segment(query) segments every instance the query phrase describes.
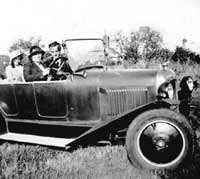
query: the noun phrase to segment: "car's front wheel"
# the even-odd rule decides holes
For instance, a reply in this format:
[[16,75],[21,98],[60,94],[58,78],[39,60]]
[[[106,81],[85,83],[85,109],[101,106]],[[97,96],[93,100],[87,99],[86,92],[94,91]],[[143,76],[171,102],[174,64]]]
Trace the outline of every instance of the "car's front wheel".
[[184,116],[168,109],[158,109],[145,112],[136,117],[130,125],[127,132],[126,141],[126,146],[128,157],[131,163],[137,168],[151,170],[173,170],[185,164],[189,164],[193,155],[195,146],[195,139],[193,130],[189,123]]

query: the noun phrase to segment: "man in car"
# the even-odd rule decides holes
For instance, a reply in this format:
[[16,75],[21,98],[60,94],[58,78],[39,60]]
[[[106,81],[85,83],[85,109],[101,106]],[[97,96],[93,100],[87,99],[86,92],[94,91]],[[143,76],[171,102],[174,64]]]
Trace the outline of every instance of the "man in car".
[[48,57],[47,56],[44,63],[46,67],[50,68],[50,73],[52,77],[51,81],[52,80],[57,80],[62,79],[65,74],[72,74],[73,72],[69,64],[69,61],[66,55],[61,54],[61,44],[56,41],[55,41],[49,44],[49,51],[50,53]]

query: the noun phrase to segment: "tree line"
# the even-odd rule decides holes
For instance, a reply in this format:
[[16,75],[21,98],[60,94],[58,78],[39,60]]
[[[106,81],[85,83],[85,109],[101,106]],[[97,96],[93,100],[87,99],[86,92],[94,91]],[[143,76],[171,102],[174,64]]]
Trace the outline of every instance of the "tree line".
[[[198,53],[194,52],[187,48],[186,49],[184,45],[180,46],[177,46],[175,50],[173,51],[168,48],[167,49],[164,45],[163,38],[161,33],[147,26],[143,27],[140,27],[138,31],[131,32],[129,35],[124,35],[122,31],[120,31],[113,35],[112,40],[116,45],[116,46],[123,58],[125,60],[132,64],[138,63],[141,60],[148,62],[156,61],[159,62],[169,61],[178,62],[182,64],[185,63],[200,63],[200,56]],[[183,39],[184,42],[187,39]]]
[[[180,64],[186,63],[190,63],[194,64],[195,63],[200,64],[200,54],[199,54],[188,49],[183,46],[177,46],[174,52],[164,46],[163,38],[161,33],[148,26],[143,26],[136,31],[132,31],[130,34],[126,35],[121,31],[119,31],[109,37],[109,46],[111,54],[115,53],[115,57],[121,59],[121,62],[125,62],[129,64],[136,64],[141,61],[148,62],[156,62],[161,63],[167,61],[179,62]],[[27,40],[21,38],[14,42],[9,48],[9,52],[16,51],[20,51],[21,53],[28,54],[29,50],[32,45],[37,45],[43,48],[46,46],[42,42],[42,37],[31,37]],[[9,57],[5,55],[0,55],[0,70],[1,74],[4,71],[5,67],[9,62]],[[116,63],[112,63],[112,59],[110,57],[111,65]],[[187,39],[182,39],[185,40]]]

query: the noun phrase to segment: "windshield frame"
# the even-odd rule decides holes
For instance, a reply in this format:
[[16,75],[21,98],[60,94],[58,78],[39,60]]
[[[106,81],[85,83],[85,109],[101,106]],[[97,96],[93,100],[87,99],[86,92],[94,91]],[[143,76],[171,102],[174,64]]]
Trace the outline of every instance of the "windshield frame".
[[[105,66],[107,66],[108,59],[107,58],[108,55],[107,50],[107,46],[104,40],[105,39],[99,38],[70,38],[72,39],[67,39],[62,41],[63,49],[64,47],[68,55],[69,53],[70,55],[70,51],[69,51],[67,43],[71,41],[71,42],[76,41],[101,41],[103,46],[101,47],[103,47],[102,51],[103,57],[105,61]],[[76,70],[79,69],[78,67]]]

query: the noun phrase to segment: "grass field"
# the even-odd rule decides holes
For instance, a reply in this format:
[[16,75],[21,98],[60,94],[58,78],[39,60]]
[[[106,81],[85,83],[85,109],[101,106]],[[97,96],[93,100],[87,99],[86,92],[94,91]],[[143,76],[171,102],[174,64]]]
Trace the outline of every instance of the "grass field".
[[75,151],[70,153],[66,151],[57,150],[39,146],[35,146],[20,144],[11,144],[5,143],[0,146],[0,173],[1,179],[8,178],[17,178],[21,179],[28,178],[44,178],[53,179],[57,178],[78,179],[128,179],[132,178],[139,179],[159,179],[163,178],[184,179],[188,178],[191,179],[196,179],[200,178],[200,174],[198,170],[200,162],[200,153],[197,152],[194,163],[190,168],[175,172],[166,174],[159,175],[155,172],[151,173],[145,171],[141,171],[137,170],[131,166],[127,159],[125,148],[122,146],[113,146],[95,147],[91,147],[83,149],[79,149]]

